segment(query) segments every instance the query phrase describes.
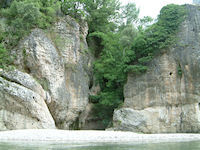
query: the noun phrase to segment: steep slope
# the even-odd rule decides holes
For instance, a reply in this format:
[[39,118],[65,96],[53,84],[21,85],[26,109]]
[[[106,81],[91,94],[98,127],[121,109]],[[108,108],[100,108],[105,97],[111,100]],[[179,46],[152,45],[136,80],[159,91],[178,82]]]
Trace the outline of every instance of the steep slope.
[[[18,69],[14,75],[12,72],[6,73],[2,73],[2,78],[5,74],[9,75],[1,79],[0,85],[1,89],[0,97],[1,103],[1,115],[0,120],[1,124],[6,124],[5,129],[26,128],[55,128],[55,127],[63,129],[69,129],[74,127],[74,124],[82,111],[84,111],[88,103],[88,98],[91,68],[91,60],[86,41],[86,37],[88,28],[86,23],[82,22],[80,26],[75,20],[68,16],[62,18],[50,29],[46,30],[36,29],[32,30],[31,34],[19,43],[19,44],[15,51],[16,58],[15,63]],[[31,124],[30,119],[38,121],[37,125]],[[20,113],[21,119],[13,118],[17,113]],[[13,84],[13,80],[8,76],[15,76],[16,80]],[[41,125],[45,118],[49,124]],[[33,83],[36,85],[34,90],[31,88]],[[40,115],[45,113],[49,117],[40,116]],[[20,103],[20,111],[17,106],[16,103]],[[35,102],[39,103],[41,106],[36,106]],[[19,122],[24,125],[18,126]],[[4,118],[9,118],[9,121],[8,121]],[[24,83],[20,83],[22,79]],[[19,76],[23,74],[23,77]]]
[[124,88],[124,93],[125,97],[124,108],[115,111],[113,119],[115,129],[126,130],[137,132],[153,133],[168,132],[200,132],[200,109],[199,105],[200,101],[200,81],[199,83],[200,74],[200,6],[186,5],[187,13],[188,11],[187,17],[181,27],[179,34],[177,35],[178,41],[174,46],[169,49],[164,51],[149,64],[149,68],[147,72],[140,76],[135,76],[129,73],[127,83]]

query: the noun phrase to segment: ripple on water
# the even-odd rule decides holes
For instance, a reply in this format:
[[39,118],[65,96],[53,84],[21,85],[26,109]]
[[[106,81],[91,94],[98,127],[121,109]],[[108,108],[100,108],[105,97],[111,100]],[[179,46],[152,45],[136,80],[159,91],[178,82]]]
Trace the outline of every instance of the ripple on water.
[[42,144],[26,142],[28,143],[16,143],[18,142],[12,143],[0,143],[0,150],[200,150],[200,141],[195,141],[191,142],[186,142],[166,143],[158,143],[138,144],[122,144],[118,143],[118,144],[109,143],[105,144],[101,143],[96,143],[78,144],[60,144],[42,143]]

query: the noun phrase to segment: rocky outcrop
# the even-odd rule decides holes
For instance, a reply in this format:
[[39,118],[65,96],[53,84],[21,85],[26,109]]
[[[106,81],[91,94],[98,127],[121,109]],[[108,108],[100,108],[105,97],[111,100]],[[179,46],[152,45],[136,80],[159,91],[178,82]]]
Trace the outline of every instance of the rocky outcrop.
[[13,129],[36,128],[56,128],[55,123],[53,119],[45,102],[46,98],[46,92],[42,89],[41,85],[36,82],[31,76],[25,73],[15,70],[14,71],[6,72],[6,73],[1,71],[0,74],[0,104],[1,102],[0,109],[0,129],[3,130]]
[[19,70],[24,72],[16,71],[2,74],[0,85],[1,86],[0,93],[1,99],[5,104],[5,106],[0,104],[2,117],[1,116],[2,127],[4,124],[6,129],[27,128],[55,128],[55,123],[57,128],[64,129],[71,129],[76,121],[80,114],[85,110],[88,103],[89,86],[91,74],[91,57],[88,51],[86,40],[87,32],[88,28],[86,23],[80,22],[81,26],[73,19],[68,16],[59,18],[59,21],[48,30],[36,29],[32,30],[31,34],[22,40],[16,49],[14,54],[16,57],[15,64]]
[[186,19],[182,25],[178,37],[178,42],[168,50],[165,50],[150,63],[148,71],[144,74],[140,76],[135,76],[129,73],[127,83],[124,88],[124,93],[125,97],[124,108],[115,111],[114,116],[114,125],[115,129],[126,130],[137,132],[154,133],[158,133],[162,132],[166,133],[171,132],[200,132],[200,84],[199,80],[200,76],[200,20],[200,6],[186,5],[188,14]]

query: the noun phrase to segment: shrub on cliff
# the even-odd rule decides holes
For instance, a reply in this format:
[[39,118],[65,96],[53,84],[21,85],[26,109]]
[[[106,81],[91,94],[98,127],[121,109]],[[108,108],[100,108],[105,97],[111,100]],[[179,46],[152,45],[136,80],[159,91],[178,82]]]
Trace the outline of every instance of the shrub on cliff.
[[130,64],[125,71],[129,72],[130,71],[137,74],[137,73],[144,72],[147,68],[148,63],[155,55],[160,53],[161,50],[165,49],[165,50],[169,48],[176,40],[176,35],[178,31],[180,25],[183,21],[186,13],[185,8],[185,6],[175,5],[176,4],[171,4],[162,8],[158,17],[158,21],[146,30],[141,32],[139,32],[138,37],[134,39],[133,44],[132,50],[134,51],[136,58],[132,58],[129,63]]
[[9,26],[6,33],[6,36],[4,36],[5,40],[10,42],[8,43],[10,47],[16,46],[19,40],[20,39],[30,32],[31,29],[37,27],[42,28],[46,28],[50,27],[52,23],[56,20],[56,14],[58,10],[59,12],[59,3],[55,0],[47,0],[49,1],[43,0],[14,0],[9,7],[5,9],[1,9],[1,16],[6,18],[8,26]]
[[[163,49],[167,49],[176,39],[176,34],[178,31],[180,25],[184,19],[185,13],[185,8],[186,7],[172,4],[166,6],[162,9],[158,18],[157,22],[144,30],[139,26],[138,30],[135,29],[129,20],[127,25],[122,25],[117,32],[109,32],[105,33],[99,32],[93,33],[102,40],[102,50],[100,56],[97,60],[94,65],[96,78],[101,87],[101,91],[98,95],[98,102],[95,106],[95,111],[97,115],[104,123],[108,125],[109,121],[112,117],[112,113],[114,109],[118,107],[123,101],[123,87],[126,80],[126,76],[128,72],[132,72],[135,75],[143,73],[148,69],[148,64],[156,54],[160,53]],[[135,18],[136,21],[139,18]]]
[[7,68],[8,68],[8,67],[12,62],[11,58],[9,54],[8,50],[5,49],[1,43],[0,45],[0,68],[4,69]]

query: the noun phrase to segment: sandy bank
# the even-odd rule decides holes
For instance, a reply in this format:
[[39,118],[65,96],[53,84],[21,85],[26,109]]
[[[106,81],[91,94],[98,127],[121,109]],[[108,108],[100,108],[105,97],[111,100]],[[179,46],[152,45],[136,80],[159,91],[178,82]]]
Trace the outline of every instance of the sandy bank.
[[30,130],[21,130],[5,131],[1,131],[0,134],[0,142],[19,141],[23,141],[44,142],[56,142],[73,143],[86,143],[95,142],[93,143],[116,142],[126,143],[133,142],[141,143],[152,142],[174,142],[193,141],[200,140],[200,134],[138,134],[130,132],[110,131],[77,131],[55,130],[45,130],[41,129],[37,130],[32,129]]

